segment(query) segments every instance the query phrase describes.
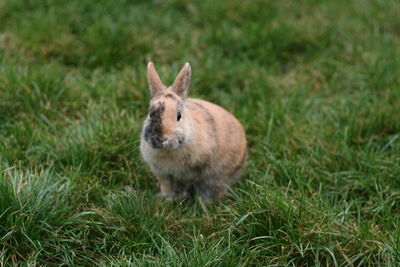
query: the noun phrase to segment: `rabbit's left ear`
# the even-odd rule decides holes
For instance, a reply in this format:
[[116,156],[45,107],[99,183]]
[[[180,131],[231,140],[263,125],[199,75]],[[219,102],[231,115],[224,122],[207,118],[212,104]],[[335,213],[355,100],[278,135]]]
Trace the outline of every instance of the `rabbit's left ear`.
[[149,62],[148,67],[148,77],[149,87],[152,97],[153,97],[159,93],[164,89],[164,86],[161,81],[154,67],[154,64],[151,62]]
[[172,91],[182,98],[185,98],[190,84],[191,76],[191,68],[189,63],[186,63],[179,73],[174,82],[172,86]]

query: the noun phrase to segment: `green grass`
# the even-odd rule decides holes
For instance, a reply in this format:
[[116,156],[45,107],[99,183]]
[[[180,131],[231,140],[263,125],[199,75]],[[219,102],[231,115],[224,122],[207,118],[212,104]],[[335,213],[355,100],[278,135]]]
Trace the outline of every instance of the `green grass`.
[[[348,1],[287,0],[283,1],[174,1],[153,1],[5,0],[0,2],[0,264],[104,266],[259,266],[263,265],[314,266],[397,266],[400,261],[400,71],[400,3],[394,0]],[[233,112],[246,128],[250,156],[246,174],[221,204],[204,206],[195,199],[173,204],[156,198],[157,183],[140,158],[138,147],[141,124],[146,115],[149,97],[145,66],[149,60],[154,61],[162,79],[170,83],[186,60],[191,63],[194,73],[189,95],[215,102]]]

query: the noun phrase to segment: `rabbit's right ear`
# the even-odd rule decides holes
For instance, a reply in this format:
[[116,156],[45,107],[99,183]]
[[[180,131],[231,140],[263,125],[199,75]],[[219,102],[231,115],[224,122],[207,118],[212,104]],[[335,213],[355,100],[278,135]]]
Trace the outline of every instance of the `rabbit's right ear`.
[[161,81],[154,67],[154,64],[151,62],[149,62],[148,67],[148,77],[149,87],[151,94],[152,98],[153,97],[159,93],[164,89],[164,86]]

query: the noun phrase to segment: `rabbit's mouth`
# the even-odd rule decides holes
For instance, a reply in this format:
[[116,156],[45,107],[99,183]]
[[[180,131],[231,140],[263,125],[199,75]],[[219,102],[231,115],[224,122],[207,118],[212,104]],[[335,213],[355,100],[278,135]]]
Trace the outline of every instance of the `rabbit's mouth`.
[[170,150],[173,150],[178,148],[185,143],[185,139],[184,136],[179,135],[175,135],[177,136],[170,137],[164,140],[158,140],[161,142],[155,142],[157,143],[155,147],[154,145],[153,148],[162,148]]
[[162,143],[163,147],[163,148],[168,149],[170,150],[175,149],[179,147],[179,142],[176,141],[176,139],[169,139],[167,140]]
[[146,141],[150,144],[153,149],[160,149],[164,148],[167,149],[175,149],[183,142],[179,142],[178,138],[169,138],[163,139],[156,137],[152,137],[150,138],[145,138]]
[[162,149],[162,148],[170,150],[176,149],[187,142],[187,138],[184,134],[176,133],[169,134],[168,136],[162,134],[160,127],[153,127],[155,126],[150,124],[146,127],[144,132],[143,135],[144,138],[150,146],[154,149]]
[[152,148],[157,149],[163,148],[163,142],[156,138],[152,138],[148,140],[147,140],[149,144],[150,144]]

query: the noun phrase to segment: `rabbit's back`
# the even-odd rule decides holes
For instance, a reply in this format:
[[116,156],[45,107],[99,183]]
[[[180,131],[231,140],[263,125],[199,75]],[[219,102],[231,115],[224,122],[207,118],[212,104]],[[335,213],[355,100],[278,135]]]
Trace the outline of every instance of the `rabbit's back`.
[[243,128],[239,121],[229,112],[223,108],[210,102],[198,99],[189,98],[186,102],[186,107],[190,113],[192,119],[193,129],[193,139],[190,145],[197,147],[198,153],[208,155],[205,159],[204,166],[210,168],[224,178],[224,182],[231,183],[239,175],[247,156],[247,147],[245,135]]

